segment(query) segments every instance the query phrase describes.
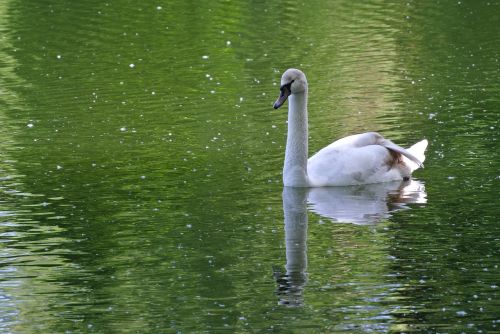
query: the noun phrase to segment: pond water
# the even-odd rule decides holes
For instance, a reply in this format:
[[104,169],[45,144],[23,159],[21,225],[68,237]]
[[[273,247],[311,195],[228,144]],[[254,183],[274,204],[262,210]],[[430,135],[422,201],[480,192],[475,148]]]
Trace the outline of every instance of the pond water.
[[[381,1],[181,1],[62,1],[4,0],[0,5],[0,327],[2,333],[133,333],[248,332],[293,333],[347,332],[392,333],[415,332],[450,333],[491,333],[500,331],[499,123],[500,99],[500,3],[496,1],[385,2]],[[417,171],[412,182],[337,189],[283,189],[281,178],[286,132],[286,107],[274,111],[281,73],[290,66],[306,71],[310,85],[309,120],[311,154],[342,135],[375,130],[405,147],[423,138],[430,140],[424,169]]]

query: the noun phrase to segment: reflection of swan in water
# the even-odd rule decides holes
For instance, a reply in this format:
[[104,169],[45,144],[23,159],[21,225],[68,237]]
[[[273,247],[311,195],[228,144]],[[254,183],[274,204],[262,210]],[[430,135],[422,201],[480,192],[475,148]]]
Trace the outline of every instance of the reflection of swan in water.
[[358,224],[367,224],[374,223],[382,219],[390,217],[390,213],[402,209],[408,208],[406,204],[416,203],[423,204],[427,202],[424,184],[416,180],[409,181],[399,181],[358,186],[342,187],[316,188],[310,188],[308,196],[308,202],[311,210],[323,217],[331,219],[337,222],[344,222]]
[[278,284],[278,288],[277,293],[280,297],[280,303],[289,306],[301,306],[303,303],[303,288],[307,280],[307,227],[308,223],[307,212],[307,188],[300,188],[284,187],[283,192],[283,210],[284,210],[286,258],[285,273],[283,273],[277,268],[273,268],[275,278]]
[[315,188],[305,188],[283,187],[283,200],[286,258],[285,273],[277,267],[273,268],[275,278],[278,285],[277,293],[280,298],[280,303],[289,306],[303,306],[303,290],[307,280],[307,231],[308,225],[307,206],[309,202],[310,209],[321,216],[340,222],[348,222],[356,224],[370,224],[389,217],[391,212],[407,208],[406,204],[415,203],[426,203],[426,195],[423,183],[415,180],[411,181],[384,183],[350,187]]

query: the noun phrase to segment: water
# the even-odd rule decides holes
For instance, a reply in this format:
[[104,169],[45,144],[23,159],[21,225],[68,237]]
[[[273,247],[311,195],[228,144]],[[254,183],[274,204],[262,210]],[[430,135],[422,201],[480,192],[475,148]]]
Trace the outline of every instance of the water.
[[[0,257],[0,329],[6,333],[53,333],[326,332],[386,332],[492,333],[500,330],[498,221],[500,73],[500,33],[497,22],[500,6],[497,2],[382,3],[341,1],[294,3],[228,1],[139,3],[135,2],[11,1],[0,4]],[[424,170],[418,170],[412,183],[304,191],[282,188],[281,174],[286,128],[286,110],[272,110],[282,71],[291,66],[305,70],[310,83],[310,153],[315,152],[336,138],[361,131],[377,130],[404,147],[426,137],[430,142]]]

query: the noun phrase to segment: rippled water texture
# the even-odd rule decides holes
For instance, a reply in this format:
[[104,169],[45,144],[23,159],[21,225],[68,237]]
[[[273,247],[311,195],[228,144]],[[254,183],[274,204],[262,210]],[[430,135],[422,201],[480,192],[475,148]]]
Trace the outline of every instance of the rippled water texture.
[[[309,1],[301,4],[291,1],[62,1],[3,0],[0,7],[0,333],[116,333],[267,332],[276,333],[365,332],[494,333],[500,331],[499,277],[499,199],[500,24],[500,4],[496,1],[385,2],[381,1]],[[281,177],[286,131],[286,107],[274,111],[281,73],[290,66],[305,70],[310,84],[309,105],[310,154],[345,134],[376,130],[404,147],[426,137],[430,142],[425,166],[411,182],[328,189],[283,189]]]

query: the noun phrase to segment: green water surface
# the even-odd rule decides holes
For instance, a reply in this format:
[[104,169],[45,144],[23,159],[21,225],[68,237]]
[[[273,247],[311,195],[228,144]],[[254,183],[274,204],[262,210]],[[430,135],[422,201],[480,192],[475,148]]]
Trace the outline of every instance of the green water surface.
[[[500,333],[500,226],[499,221],[500,3],[496,1],[225,1],[136,1],[4,0],[0,2],[0,333],[433,333]],[[340,189],[306,190],[283,189],[281,177],[286,131],[286,107],[274,111],[281,73],[289,67],[301,67],[309,79],[309,149],[311,154],[339,137],[363,131],[377,131],[404,147],[424,138],[430,141],[424,169],[416,172],[412,183]]]

